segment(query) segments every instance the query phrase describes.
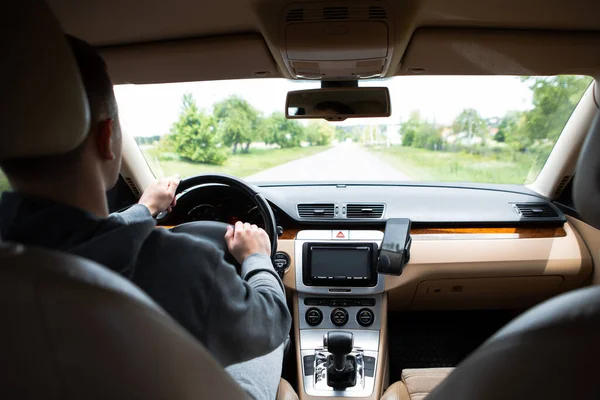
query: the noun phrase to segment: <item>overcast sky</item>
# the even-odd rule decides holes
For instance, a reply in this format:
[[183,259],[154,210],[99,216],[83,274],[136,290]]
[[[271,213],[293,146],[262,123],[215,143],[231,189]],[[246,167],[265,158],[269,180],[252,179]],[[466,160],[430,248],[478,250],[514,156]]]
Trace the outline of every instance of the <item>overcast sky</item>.
[[[343,125],[370,124],[396,124],[407,119],[411,111],[419,110],[423,117],[442,125],[450,125],[461,109],[474,108],[485,118],[500,116],[511,110],[523,110],[531,108],[531,92],[526,84],[521,82],[518,77],[487,76],[483,77],[463,77],[423,76],[421,77],[397,77],[387,80],[361,82],[360,86],[385,86],[389,87],[392,104],[392,117],[382,119],[358,119],[343,121]],[[135,136],[149,136],[167,134],[171,126],[178,117],[181,107],[181,100],[184,93],[191,92],[200,108],[209,110],[214,103],[234,94],[241,96],[263,113],[267,115],[275,111],[284,111],[286,93],[290,90],[299,90],[319,87],[319,82],[297,82],[280,79],[250,79],[242,80],[161,84],[153,85],[123,85],[115,86],[115,92],[119,106],[121,122],[124,129]]]

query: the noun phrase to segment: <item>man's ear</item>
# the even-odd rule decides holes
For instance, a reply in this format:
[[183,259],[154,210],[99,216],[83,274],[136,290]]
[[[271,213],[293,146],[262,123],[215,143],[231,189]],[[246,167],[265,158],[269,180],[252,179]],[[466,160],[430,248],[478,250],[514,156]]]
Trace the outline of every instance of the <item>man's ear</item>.
[[109,118],[105,120],[98,123],[97,128],[96,143],[99,155],[101,159],[106,160],[113,160],[116,156],[112,149],[112,142],[114,138],[113,129],[113,120]]

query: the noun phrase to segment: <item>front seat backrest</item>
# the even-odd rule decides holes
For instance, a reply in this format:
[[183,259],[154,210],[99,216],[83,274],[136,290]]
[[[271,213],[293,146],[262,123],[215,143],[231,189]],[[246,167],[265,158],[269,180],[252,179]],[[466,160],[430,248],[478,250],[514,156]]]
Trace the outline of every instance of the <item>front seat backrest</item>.
[[194,399],[244,399],[246,395],[192,336],[170,318],[142,292],[120,276],[94,263],[77,257],[36,249],[25,249],[19,245],[0,244],[0,314],[2,321],[0,332],[0,398],[7,399]]
[[579,157],[573,185],[573,198],[576,209],[584,221],[600,230],[600,112],[597,113],[583,146]]
[[531,309],[507,325],[486,342],[465,360],[428,396],[427,400],[459,399],[464,400],[529,400],[533,399],[556,400],[574,399],[583,400],[600,398],[600,385],[597,367],[600,356],[600,287],[595,286],[567,293],[547,301]]

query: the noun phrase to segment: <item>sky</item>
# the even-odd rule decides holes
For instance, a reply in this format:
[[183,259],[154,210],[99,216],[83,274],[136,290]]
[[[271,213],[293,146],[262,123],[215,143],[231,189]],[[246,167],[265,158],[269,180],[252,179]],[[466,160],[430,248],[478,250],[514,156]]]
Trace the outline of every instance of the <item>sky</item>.
[[[498,76],[407,76],[382,80],[361,82],[359,86],[385,86],[389,88],[392,108],[392,116],[388,118],[350,119],[338,124],[346,125],[369,124],[397,124],[406,120],[411,112],[418,110],[422,117],[441,125],[450,125],[458,114],[465,108],[475,108],[484,118],[499,117],[512,110],[525,110],[531,108],[532,94],[526,83],[522,83],[518,77]],[[267,116],[275,111],[284,111],[287,91],[319,88],[319,82],[293,81],[282,79],[248,79],[240,80],[177,83],[146,85],[119,85],[114,88],[118,104],[121,123],[124,129],[134,136],[149,136],[166,134],[177,119],[181,110],[181,101],[184,94],[188,92],[192,93],[200,109],[210,111],[213,104],[231,95],[238,95],[250,102],[253,106]]]

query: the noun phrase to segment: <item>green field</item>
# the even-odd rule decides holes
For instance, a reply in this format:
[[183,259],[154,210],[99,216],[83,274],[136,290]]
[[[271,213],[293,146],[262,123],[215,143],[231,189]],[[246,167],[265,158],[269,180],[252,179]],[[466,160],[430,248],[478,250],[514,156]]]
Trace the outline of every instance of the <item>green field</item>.
[[164,176],[169,176],[177,173],[182,177],[186,177],[202,173],[223,173],[232,175],[243,178],[259,172],[288,162],[297,159],[312,155],[323,151],[329,148],[328,146],[315,146],[311,147],[280,149],[251,149],[248,154],[242,154],[230,155],[224,165],[220,166],[188,162],[174,159],[169,159],[168,155],[161,155],[157,154],[157,150],[153,148],[143,148],[142,150],[151,168],[157,177]]
[[486,156],[470,154],[463,152],[450,152],[434,151],[418,148],[398,146],[391,147],[371,147],[367,149],[378,157],[413,179],[423,181],[454,181],[492,183],[509,183],[518,184],[529,183],[536,178],[546,158],[529,154],[520,153],[512,154],[501,154]]

